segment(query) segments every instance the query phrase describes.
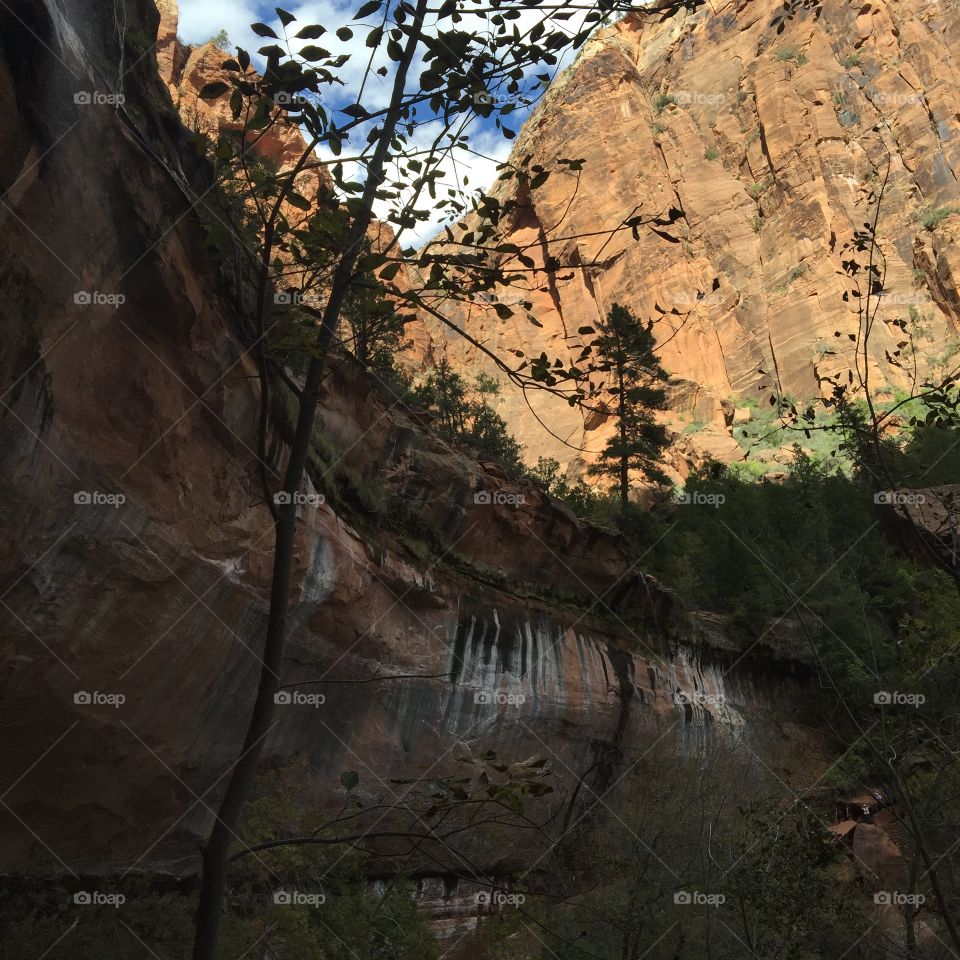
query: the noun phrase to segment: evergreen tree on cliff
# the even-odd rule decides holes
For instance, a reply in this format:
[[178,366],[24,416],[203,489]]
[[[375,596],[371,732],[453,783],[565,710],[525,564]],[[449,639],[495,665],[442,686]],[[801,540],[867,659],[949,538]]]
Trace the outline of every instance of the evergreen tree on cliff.
[[643,324],[623,306],[615,303],[599,326],[599,334],[592,344],[597,370],[613,375],[601,392],[616,420],[617,430],[608,441],[596,463],[589,470],[591,475],[609,477],[616,481],[621,501],[624,505],[628,502],[631,469],[655,483],[667,483],[668,478],[659,465],[668,441],[664,427],[655,422],[653,411],[664,409],[666,398],[663,385],[668,378],[656,354],[652,323]]

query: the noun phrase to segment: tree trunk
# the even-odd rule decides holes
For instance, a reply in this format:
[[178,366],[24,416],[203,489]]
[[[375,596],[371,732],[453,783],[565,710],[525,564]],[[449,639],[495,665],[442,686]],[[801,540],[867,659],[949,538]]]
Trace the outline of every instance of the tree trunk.
[[618,369],[619,399],[619,432],[621,445],[620,466],[620,496],[623,507],[627,507],[629,500],[629,457],[626,444],[626,429],[625,418],[626,406],[624,392],[624,375],[622,365]]
[[927,875],[950,939],[956,952],[960,955],[960,928],[942,888],[937,868],[942,857],[935,858],[929,846],[919,817],[894,763],[888,761],[888,766],[891,771],[898,794],[898,798],[905,808],[917,848],[926,869]]
[[296,506],[292,496],[299,488],[308,456],[326,355],[338,324],[340,311],[351,282],[353,268],[371,219],[374,196],[384,179],[385,161],[400,117],[407,74],[417,48],[426,8],[426,0],[418,1],[403,57],[398,65],[390,106],[385,118],[382,134],[370,162],[360,212],[351,226],[345,250],[336,269],[318,337],[319,356],[310,362],[300,402],[298,418],[282,490],[292,495],[279,508],[275,526],[275,548],[267,630],[257,695],[242,751],[234,767],[203,855],[202,876],[196,921],[192,960],[214,960],[225,895],[229,854],[243,807],[254,781],[264,742],[271,728],[284,650],[296,528]]

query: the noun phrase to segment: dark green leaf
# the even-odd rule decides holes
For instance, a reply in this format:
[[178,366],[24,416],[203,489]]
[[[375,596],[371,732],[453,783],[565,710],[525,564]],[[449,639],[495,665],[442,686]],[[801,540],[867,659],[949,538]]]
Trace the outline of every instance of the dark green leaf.
[[311,205],[310,201],[298,193],[291,190],[286,195],[285,200],[291,205],[297,208],[305,211],[310,209]]
[[268,38],[279,39],[277,35],[271,27],[263,23],[258,22],[251,25],[250,29],[258,36]]
[[353,771],[345,771],[341,774],[340,781],[342,785],[348,792],[355,788],[359,782],[359,776],[357,772]]
[[381,0],[369,0],[371,1],[362,5],[353,18],[355,20],[361,20],[380,9],[381,5]]
[[326,28],[315,23],[314,25],[309,25],[300,30],[296,35],[296,39],[317,39],[326,32]]
[[387,281],[392,281],[399,271],[401,264],[397,261],[386,266],[380,273],[380,279]]
[[230,89],[229,84],[221,81],[214,81],[203,86],[198,94],[201,100],[212,100],[217,98]]
[[306,45],[298,51],[299,56],[304,59],[310,61],[315,61],[323,59],[330,56],[330,52],[315,45]]

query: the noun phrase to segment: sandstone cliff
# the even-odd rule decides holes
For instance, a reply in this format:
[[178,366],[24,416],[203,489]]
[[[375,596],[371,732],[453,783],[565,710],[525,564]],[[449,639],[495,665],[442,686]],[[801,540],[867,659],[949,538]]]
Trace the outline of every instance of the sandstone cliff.
[[[209,42],[196,46],[185,45],[178,37],[179,9],[177,0],[161,0],[157,5],[160,15],[157,37],[156,57],[161,80],[167,85],[172,100],[187,128],[212,138],[222,133],[240,134],[242,123],[233,120],[226,99],[201,100],[198,93],[208,83],[223,78],[222,64],[232,54]],[[253,152],[282,169],[292,167],[300,158],[306,146],[303,135],[295,125],[279,123],[270,127],[266,135],[255,137]],[[323,169],[315,167],[298,177],[298,191],[311,198],[321,186],[329,186],[330,181]]]
[[[655,305],[690,316],[661,318],[657,326],[664,364],[675,379],[671,400],[680,422],[715,421],[714,451],[725,456],[721,400],[766,397],[772,387],[798,399],[817,395],[819,375],[849,369],[849,333],[857,327],[854,309],[842,299],[841,248],[871,213],[859,201],[890,170],[890,182],[878,229],[890,293],[873,336],[873,382],[904,388],[907,380],[883,359],[904,336],[890,321],[902,316],[913,334],[920,370],[931,370],[960,332],[960,258],[955,241],[960,233],[960,121],[958,113],[960,10],[936,0],[780,3],[775,0],[723,0],[661,21],[637,11],[594,37],[548,92],[521,132],[510,159],[552,166],[558,157],[583,159],[582,173],[558,172],[522,200],[522,208],[504,228],[503,238],[523,247],[541,269],[554,256],[563,268],[537,273],[530,292],[500,291],[504,303],[530,298],[543,328],[498,320],[492,310],[476,309],[461,322],[494,349],[517,345],[528,354],[572,357],[576,331],[620,301],[642,318],[657,317]],[[520,397],[507,394],[500,411],[528,449],[528,456],[551,455],[566,463],[588,460],[543,431]],[[576,448],[598,451],[610,426],[533,396],[534,407],[553,430]],[[608,232],[633,212],[664,213],[672,207],[683,210],[681,222],[663,233]],[[436,329],[434,337],[457,366],[472,369],[484,359]],[[501,197],[515,197],[510,180],[497,189]]]
[[[214,141],[221,135],[239,138],[243,124],[233,120],[227,98],[204,100],[198,96],[204,85],[223,78],[222,63],[236,51],[225,51],[210,42],[194,46],[187,45],[178,37],[179,11],[178,0],[157,0],[160,17],[156,35],[156,59],[159,74],[186,129]],[[297,164],[308,146],[299,125],[280,121],[251,139],[251,152],[279,170],[288,170]],[[303,172],[297,176],[296,189],[301,196],[313,200],[320,192],[334,192],[333,182],[325,167],[308,161]],[[407,333],[412,350],[406,361],[411,367],[432,356],[430,339],[423,323],[410,323]],[[389,223],[374,220],[367,232],[374,250],[382,251],[392,248],[395,241],[394,233]],[[298,223],[304,214],[299,210],[285,203],[281,209],[291,223]],[[410,282],[405,265],[394,278],[394,284],[406,290]]]
[[[222,776],[240,745],[260,662],[272,532],[255,471],[256,380],[234,307],[223,298],[199,240],[198,190],[184,168],[183,130],[146,48],[124,48],[123,100],[117,100],[120,52],[112,18],[90,0],[76,0],[68,17],[50,0],[0,15],[2,249],[3,419],[0,589],[4,644],[3,703],[5,788],[0,863],[5,871],[65,873],[156,870],[191,874]],[[289,706],[269,736],[268,760],[307,755],[321,796],[335,790],[339,771],[353,767],[372,792],[411,770],[441,769],[460,741],[523,758],[548,748],[557,775],[571,778],[606,743],[637,751],[654,736],[666,736],[682,751],[717,735],[742,738],[771,758],[793,739],[810,742],[802,666],[738,648],[722,635],[702,630],[631,564],[624,543],[605,531],[585,526],[531,485],[510,486],[494,468],[468,460],[379,399],[348,362],[339,362],[324,391],[322,420],[302,511],[285,683],[417,672],[425,677],[375,688],[332,685],[323,708]],[[146,0],[128,7],[141,29],[128,31],[127,45],[157,29],[156,11]],[[285,458],[285,407],[278,403],[271,437],[278,471]],[[811,761],[794,747],[776,762],[784,774]],[[518,693],[510,710],[477,694]]]

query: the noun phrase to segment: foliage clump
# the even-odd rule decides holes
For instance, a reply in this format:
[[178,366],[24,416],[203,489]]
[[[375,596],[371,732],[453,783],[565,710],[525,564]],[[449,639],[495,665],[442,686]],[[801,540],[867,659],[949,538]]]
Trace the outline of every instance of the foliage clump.
[[494,407],[501,390],[496,380],[482,373],[478,376],[472,389],[444,358],[421,385],[416,387],[412,396],[413,402],[432,415],[432,427],[444,439],[466,444],[476,455],[494,460],[503,466],[509,474],[519,477],[525,470],[522,458],[523,446],[509,434],[506,424]]
[[920,211],[916,216],[916,220],[926,229],[930,231],[936,230],[939,225],[946,219],[951,216],[960,213],[960,207],[952,206],[938,207],[927,207]]
[[779,50],[775,55],[775,60],[782,62],[793,62],[797,67],[802,66],[809,61],[805,53],[794,47],[789,47]]
[[654,101],[654,106],[655,112],[659,115],[669,106],[677,103],[677,100],[675,96],[667,93],[662,93],[657,96]]

